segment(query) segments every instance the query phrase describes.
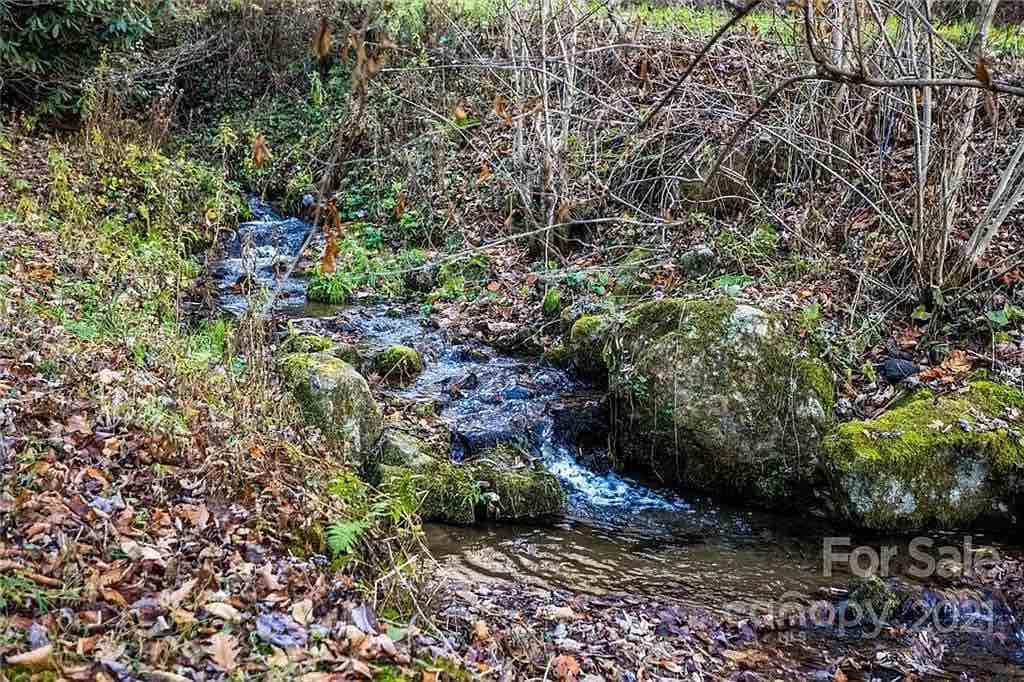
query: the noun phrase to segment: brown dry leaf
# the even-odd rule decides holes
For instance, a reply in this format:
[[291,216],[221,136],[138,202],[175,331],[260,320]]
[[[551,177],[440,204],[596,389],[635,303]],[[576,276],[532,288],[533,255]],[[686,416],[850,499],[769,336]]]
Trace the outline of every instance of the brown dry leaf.
[[328,238],[320,264],[320,269],[321,273],[328,274],[335,272],[336,266],[336,257],[340,251],[340,247],[335,236],[332,233]]
[[23,666],[33,668],[38,668],[51,667],[53,663],[52,659],[53,645],[49,644],[24,653],[7,657],[8,664],[15,666]]
[[182,504],[179,508],[181,514],[186,518],[199,530],[204,530],[210,518],[210,514],[205,504],[194,505],[190,504]]
[[639,78],[642,82],[647,83],[649,79],[648,68],[648,61],[645,57],[640,63],[639,74]]
[[940,365],[922,371],[919,376],[922,381],[940,381],[944,383],[951,383],[970,371],[972,364],[966,352],[962,350],[954,350],[947,355]]
[[845,673],[839,668],[837,668],[834,678],[834,682],[847,682],[848,679]]
[[216,665],[226,672],[231,673],[238,665],[238,649],[236,637],[223,633],[218,633],[210,637],[210,645],[208,651],[209,655]]
[[275,591],[283,589],[283,587],[273,572],[273,569],[270,563],[266,563],[258,572],[261,581],[266,589],[271,591]]
[[406,196],[403,191],[397,197],[394,210],[395,218],[399,221],[404,214],[407,207],[407,201]]
[[507,125],[511,125],[512,121],[512,118],[505,99],[501,94],[497,94],[494,99],[493,108],[494,112],[501,118],[502,118]]
[[991,87],[991,75],[988,68],[987,60],[983,57],[979,57],[975,65],[975,78],[987,87]]
[[481,184],[487,181],[492,174],[493,174],[490,165],[486,162],[484,162],[481,167],[481,169],[478,178],[478,184]]
[[570,221],[572,206],[571,202],[564,201],[559,204],[556,216],[556,222],[559,224],[566,224]]
[[473,626],[474,639],[479,642],[485,642],[491,639],[491,634],[488,625],[482,620],[477,620]]
[[198,581],[196,577],[185,582],[177,590],[161,592],[159,600],[160,604],[166,608],[177,608],[182,602],[193,591]]
[[220,618],[229,622],[236,623],[241,621],[241,614],[236,608],[229,604],[224,602],[214,602],[206,604],[203,608],[214,617]]
[[301,625],[305,626],[309,624],[313,609],[313,601],[309,597],[293,604],[291,611],[291,615],[294,620]]
[[438,682],[438,670],[423,670],[422,673],[421,682]]
[[965,374],[970,371],[972,364],[965,350],[958,350],[951,351],[941,364],[941,367],[954,374]]
[[252,145],[252,157],[253,165],[258,169],[263,167],[272,157],[263,135],[260,133],[254,137]]
[[563,654],[554,658],[552,662],[551,668],[556,678],[565,682],[574,682],[577,678],[580,672],[579,664],[573,656]]
[[330,26],[326,18],[322,18],[319,30],[314,38],[313,45],[313,53],[321,60],[325,59],[328,55],[331,49],[332,43],[332,34]]

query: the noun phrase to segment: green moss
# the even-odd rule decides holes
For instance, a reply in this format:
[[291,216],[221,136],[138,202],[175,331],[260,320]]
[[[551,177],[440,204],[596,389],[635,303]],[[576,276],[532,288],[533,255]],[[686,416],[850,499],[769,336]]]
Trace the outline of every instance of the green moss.
[[458,463],[445,459],[421,458],[411,464],[403,466],[382,465],[382,488],[390,493],[414,501],[423,519],[461,525],[471,524],[480,519],[513,520],[543,517],[558,513],[564,508],[565,494],[557,479],[546,470],[523,467],[524,452],[512,445],[502,445],[482,452],[470,462]]
[[639,276],[645,266],[651,259],[652,253],[649,249],[639,247],[631,251],[615,268],[615,284],[613,292],[616,297],[626,297],[640,295],[648,288]]
[[333,446],[342,450],[342,454],[361,455],[378,442],[382,428],[382,414],[365,380],[349,363],[325,352],[313,353],[293,353],[280,358],[278,366],[285,384],[292,392],[305,418],[320,430]]
[[580,374],[597,379],[605,377],[608,369],[605,354],[605,347],[608,335],[613,325],[609,317],[600,315],[585,315],[578,318],[570,328],[566,344],[566,351],[571,357],[572,365]]
[[848,518],[869,528],[909,530],[934,527],[961,528],[991,521],[1003,522],[1013,515],[1020,496],[1013,483],[1024,462],[1024,442],[1005,423],[993,422],[1008,410],[1024,407],[1024,394],[1012,388],[985,381],[971,383],[967,391],[934,398],[926,391],[919,392],[913,399],[873,420],[844,423],[826,443],[827,461],[832,474],[834,492]]
[[382,465],[382,489],[388,494],[411,501],[423,520],[437,521],[459,525],[470,525],[476,520],[476,508],[482,501],[482,491],[470,468],[452,462],[436,460],[414,467]]
[[334,344],[332,338],[319,335],[301,333],[303,334],[293,334],[287,337],[281,345],[281,351],[285,353],[309,353],[330,350]]
[[489,277],[491,267],[488,257],[483,254],[477,254],[467,258],[463,258],[445,263],[438,269],[437,287],[427,295],[428,302],[465,300],[471,300],[476,297],[480,286],[484,284]]
[[553,366],[563,368],[571,367],[572,361],[572,353],[563,345],[559,345],[545,351],[543,355],[544,360]]
[[550,288],[547,292],[544,298],[542,307],[545,317],[552,318],[556,317],[560,314],[562,307],[562,299],[561,294],[557,288]]
[[423,360],[419,353],[413,348],[402,345],[395,345],[378,354],[374,360],[374,367],[377,372],[387,379],[403,382],[411,379],[423,371]]

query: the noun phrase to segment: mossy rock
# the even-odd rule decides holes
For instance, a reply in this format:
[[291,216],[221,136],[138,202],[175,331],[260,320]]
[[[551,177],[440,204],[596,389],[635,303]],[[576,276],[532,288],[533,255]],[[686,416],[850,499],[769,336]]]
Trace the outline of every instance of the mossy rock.
[[280,349],[281,353],[311,353],[331,350],[334,345],[334,341],[329,337],[315,334],[305,333],[290,334],[282,343]]
[[873,420],[845,423],[826,442],[827,463],[838,508],[852,522],[872,529],[910,531],[934,528],[966,528],[978,525],[1004,525],[1015,522],[1020,512],[1024,485],[1024,423],[1009,421],[1009,414],[1024,415],[1024,392],[988,381],[975,381],[964,391],[936,398],[926,391]]
[[433,459],[447,460],[450,456],[450,441],[446,436],[444,440],[438,439],[429,440],[397,430],[391,429],[385,432],[381,440],[380,462],[385,465],[416,466],[424,464]]
[[571,362],[571,366],[581,375],[592,379],[603,380],[607,375],[608,368],[605,352],[605,345],[615,324],[610,317],[603,315],[583,315],[574,322],[569,331],[566,339],[565,350]]
[[374,360],[374,369],[387,380],[404,383],[409,381],[423,371],[423,361],[421,355],[413,348],[402,345],[395,345],[377,354]]
[[724,298],[711,301],[661,300],[636,307],[615,332],[615,340],[606,344],[615,434],[615,456],[620,465],[644,468],[671,484],[773,508],[803,507],[822,482],[821,442],[833,427],[834,389],[830,370],[789,332],[784,318]]
[[514,468],[507,453],[502,447],[485,452],[471,462],[459,463],[444,459],[422,458],[405,465],[383,465],[381,487],[390,494],[407,497],[416,504],[422,519],[467,526],[480,520],[507,521],[544,518],[561,512],[565,504],[565,494],[559,482],[550,472],[527,465]]
[[281,359],[280,368],[286,384],[296,398],[305,417],[320,429],[332,446],[338,448],[343,455],[360,458],[378,443],[382,432],[383,420],[381,409],[373,397],[366,381],[349,363],[326,352],[288,354]]

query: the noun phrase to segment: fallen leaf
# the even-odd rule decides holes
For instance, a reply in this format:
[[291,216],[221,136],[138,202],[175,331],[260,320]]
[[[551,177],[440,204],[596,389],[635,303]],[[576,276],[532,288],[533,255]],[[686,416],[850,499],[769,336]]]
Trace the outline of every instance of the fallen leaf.
[[220,602],[211,602],[202,607],[213,616],[229,622],[236,623],[241,621],[241,614],[237,609],[228,603]]
[[574,682],[577,678],[580,672],[579,664],[573,656],[563,654],[556,657],[552,660],[551,669],[555,677],[566,682]]
[[308,625],[313,609],[313,603],[311,599],[307,598],[293,604],[291,611],[292,618],[301,625]]
[[320,60],[324,60],[330,52],[332,45],[332,34],[329,23],[326,18],[322,18],[319,29],[313,41],[313,52]]
[[979,57],[975,65],[975,78],[987,87],[991,86],[991,75],[988,68],[987,61],[984,57]]
[[7,657],[7,662],[11,665],[24,666],[34,668],[40,668],[52,666],[52,660],[53,644],[48,644],[24,653]]
[[485,642],[491,639],[491,634],[488,625],[482,620],[477,620],[473,626],[473,634],[476,641],[481,642]]
[[210,637],[210,645],[208,652],[210,656],[216,665],[226,672],[230,673],[237,667],[238,650],[236,637],[223,633],[218,633]]

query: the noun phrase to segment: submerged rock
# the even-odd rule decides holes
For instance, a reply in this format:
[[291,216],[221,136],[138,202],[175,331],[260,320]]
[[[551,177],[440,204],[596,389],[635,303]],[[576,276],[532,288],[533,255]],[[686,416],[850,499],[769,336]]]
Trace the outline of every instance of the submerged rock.
[[423,361],[418,351],[408,346],[400,345],[394,345],[380,353],[374,358],[374,369],[387,380],[403,383],[412,379],[423,371]]
[[783,318],[731,300],[693,301],[670,299],[643,304],[632,311],[606,346],[604,357],[609,366],[615,453],[620,464],[650,470],[667,483],[751,501],[762,506],[782,508],[806,504],[811,490],[821,479],[820,456],[822,439],[832,430],[834,391],[830,369],[803,348],[799,339],[786,331]]
[[875,529],[908,531],[929,528],[963,528],[986,523],[1006,524],[1016,520],[1024,496],[1024,425],[1019,421],[1024,413],[1024,392],[987,381],[973,382],[966,391],[936,398],[926,391],[873,420],[846,423],[825,443],[833,489],[841,512],[855,523]]
[[382,465],[381,487],[391,494],[407,497],[418,506],[420,516],[425,520],[465,525],[481,520],[508,521],[541,518],[559,513],[564,508],[565,494],[558,480],[548,471],[533,466],[525,454],[510,446],[500,446],[483,452],[471,461],[460,463],[441,458],[418,458],[405,465]]
[[293,393],[307,419],[319,428],[326,438],[345,455],[360,457],[378,443],[382,432],[383,420],[381,409],[372,395],[366,380],[347,362],[326,352],[292,353],[281,358],[280,367],[286,384]]

